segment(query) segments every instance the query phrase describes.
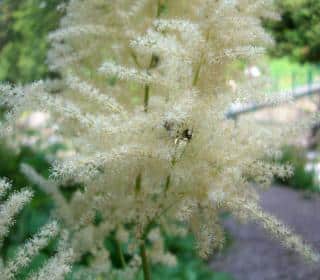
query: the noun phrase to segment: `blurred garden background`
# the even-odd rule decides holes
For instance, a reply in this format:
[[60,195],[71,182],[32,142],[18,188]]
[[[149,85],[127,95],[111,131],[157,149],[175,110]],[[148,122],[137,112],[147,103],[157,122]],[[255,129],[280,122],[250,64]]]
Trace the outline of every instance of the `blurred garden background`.
[[[292,92],[304,88],[303,97],[290,102],[285,102],[274,108],[257,108],[244,116],[258,119],[272,125],[294,118],[298,120],[301,115],[320,110],[320,0],[283,0],[278,3],[282,18],[277,22],[265,22],[264,24],[275,37],[275,45],[268,53],[262,65],[246,65],[244,69],[250,79],[263,75],[270,76],[270,90],[274,92]],[[166,248],[179,256],[179,264],[173,268],[158,266],[153,268],[155,272],[155,279],[179,279],[188,280],[203,279],[218,280],[309,279],[320,279],[320,268],[311,267],[281,248],[254,225],[239,226],[225,213],[227,247],[221,252],[215,253],[208,263],[197,258],[193,245],[193,237],[189,236],[182,240],[174,240],[167,238]],[[18,217],[9,237],[5,241],[1,253],[4,258],[10,257],[18,246],[35,233],[43,225],[47,222],[54,206],[50,198],[36,185],[32,185],[21,172],[21,164],[27,163],[47,178],[49,174],[50,163],[59,154],[68,152],[67,144],[55,135],[55,127],[47,121],[48,115],[38,112],[26,112],[20,123],[21,131],[13,140],[0,142],[0,177],[10,178],[16,190],[29,186],[33,188],[35,193],[32,203],[25,207]],[[49,70],[46,63],[46,57],[49,46],[47,36],[49,32],[56,29],[63,14],[62,5],[68,0],[0,0],[0,82],[25,83],[54,77],[58,78],[60,74]],[[265,209],[277,215],[320,250],[320,151],[320,124],[308,130],[298,139],[290,139],[290,145],[283,147],[282,163],[291,163],[294,169],[294,175],[286,180],[276,180],[270,190],[262,194],[262,202]],[[44,263],[53,250],[54,244],[50,244],[32,263],[34,268]],[[66,198],[78,186],[61,189]],[[85,266],[90,256],[74,266],[74,271],[78,267]],[[26,271],[22,271],[18,279],[24,279]],[[114,256],[114,264],[120,266],[120,261]],[[106,238],[106,246],[111,246],[109,242]]]

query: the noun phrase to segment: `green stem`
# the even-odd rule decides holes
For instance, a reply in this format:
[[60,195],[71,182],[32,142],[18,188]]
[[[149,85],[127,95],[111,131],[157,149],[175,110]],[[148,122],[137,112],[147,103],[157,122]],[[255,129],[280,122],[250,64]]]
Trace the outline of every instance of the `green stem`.
[[201,69],[203,62],[203,58],[202,56],[199,64],[196,70],[192,85],[195,86],[196,86],[197,83],[199,79]]
[[149,85],[145,85],[144,92],[144,112],[148,113],[146,112],[148,112],[149,98],[150,87]]
[[[147,84],[144,89],[144,111],[147,112],[148,112],[149,99],[150,93],[150,86],[151,85]],[[158,63],[158,57],[154,54],[153,53],[149,64],[147,71],[148,73],[151,69],[156,67]]]
[[157,11],[157,16],[155,17],[159,18],[161,15],[163,11],[163,0],[158,0]]
[[171,179],[171,174],[167,176],[165,184],[165,193],[167,193],[170,187]]
[[143,242],[140,246],[140,254],[142,261],[142,266],[143,270],[144,280],[151,280],[151,273],[148,259],[146,249],[145,242]]
[[[204,53],[202,53],[199,64],[197,67],[193,81],[192,85],[195,86],[196,86],[199,79],[200,74],[202,66],[204,62]],[[206,33],[206,44],[209,40],[210,36],[210,31],[209,29]]]
[[126,263],[122,250],[120,242],[117,240],[116,239],[116,244],[117,252],[122,268],[125,268],[126,264]]
[[135,194],[136,196],[139,195],[140,191],[141,192],[142,179],[142,175],[140,172],[136,178],[135,185]]
[[[150,95],[150,85],[145,85],[144,92],[144,112],[148,112],[149,99]],[[148,71],[151,69],[156,67],[158,63],[158,59],[156,55],[154,54],[152,54],[151,60],[147,70]],[[163,9],[163,0],[158,0],[156,18],[158,18],[161,16]],[[137,62],[137,60],[133,55],[133,57]]]
[[129,49],[130,54],[133,60],[137,67],[138,66],[140,69],[141,67],[141,66],[138,60],[138,58],[134,51],[131,49]]
[[[150,267],[146,250],[145,242],[143,241],[142,242],[142,243],[140,246],[140,255],[142,262],[142,266],[143,270],[144,280],[151,280],[151,274]],[[153,218],[148,224],[143,231],[141,240],[142,239],[143,240],[145,240],[152,227],[157,219],[160,217],[173,207],[175,206],[178,201],[178,200],[171,204],[167,207],[161,212],[154,216]]]

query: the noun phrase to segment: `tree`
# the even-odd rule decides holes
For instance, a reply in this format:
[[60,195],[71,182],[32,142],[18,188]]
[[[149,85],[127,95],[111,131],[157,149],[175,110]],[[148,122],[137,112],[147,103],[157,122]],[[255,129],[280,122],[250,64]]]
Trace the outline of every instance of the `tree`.
[[46,62],[46,57],[49,45],[47,38],[48,32],[57,28],[61,14],[57,9],[58,5],[64,0],[26,0],[22,1],[18,0],[4,0],[0,2],[0,80],[14,82],[29,82],[54,75],[53,73],[49,71]]
[[267,28],[273,33],[276,43],[276,47],[270,50],[271,55],[278,56],[290,55],[296,60],[300,62],[311,62],[315,63],[320,62],[320,1],[316,0],[286,0],[277,2],[281,11],[281,20],[276,22],[272,21],[268,21],[266,24]]

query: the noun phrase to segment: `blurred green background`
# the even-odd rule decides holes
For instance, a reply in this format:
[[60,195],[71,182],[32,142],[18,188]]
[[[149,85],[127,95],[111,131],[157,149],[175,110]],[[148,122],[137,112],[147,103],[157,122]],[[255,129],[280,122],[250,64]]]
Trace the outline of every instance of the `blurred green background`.
[[46,62],[46,56],[49,44],[46,38],[48,33],[58,27],[59,21],[62,13],[57,10],[58,5],[64,2],[60,0],[52,0],[48,1],[38,0],[2,0],[0,3],[0,80],[5,81],[24,83],[37,80],[55,75],[49,72]]

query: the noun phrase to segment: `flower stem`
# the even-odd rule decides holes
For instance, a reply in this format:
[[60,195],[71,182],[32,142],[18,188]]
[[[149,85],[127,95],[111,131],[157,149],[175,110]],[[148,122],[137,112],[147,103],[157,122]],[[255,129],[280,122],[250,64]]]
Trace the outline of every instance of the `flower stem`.
[[151,275],[149,263],[147,255],[146,250],[145,242],[143,242],[140,246],[140,254],[142,261],[142,266],[143,270],[144,280],[151,280]]
[[147,114],[148,110],[149,98],[150,87],[149,85],[145,85],[144,94],[144,112],[146,112]]
[[[199,78],[202,66],[204,63],[204,53],[202,53],[199,64],[198,65],[196,69],[195,74],[192,85],[195,86],[197,85]],[[206,44],[209,40],[210,36],[210,30],[208,30],[206,34]]]
[[[146,84],[144,90],[144,112],[148,112],[149,99],[150,93],[150,85]],[[158,63],[158,57],[154,54],[152,54],[151,60],[149,65],[147,69],[147,71],[151,70],[151,69],[156,67]],[[163,0],[158,0],[156,18],[158,18],[161,16],[163,9]]]
[[201,69],[203,62],[203,55],[200,60],[200,62],[197,67],[195,73],[195,74],[192,85],[195,86],[196,86],[199,79]]
[[159,18],[163,12],[164,10],[164,1],[162,0],[158,0],[157,7],[157,12],[156,17]]
[[116,239],[116,244],[117,252],[122,268],[125,268],[126,264],[126,263],[122,250],[120,242],[117,240]]

